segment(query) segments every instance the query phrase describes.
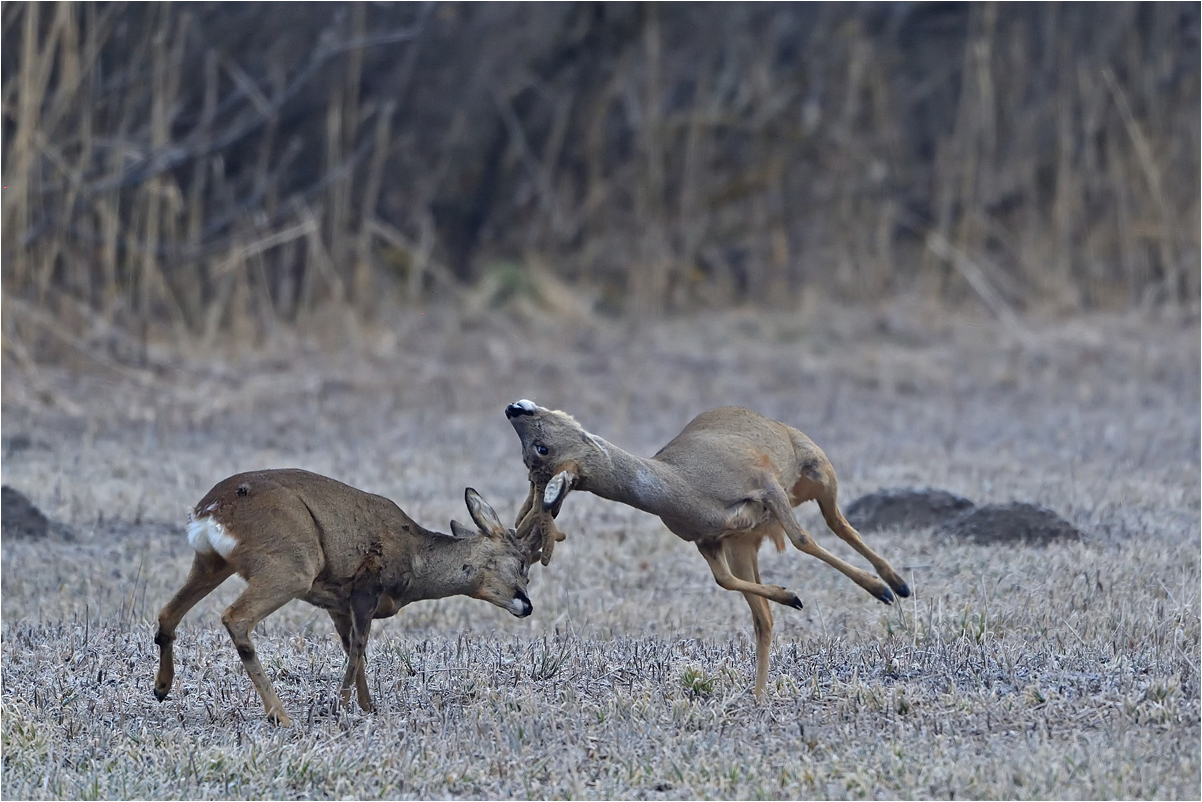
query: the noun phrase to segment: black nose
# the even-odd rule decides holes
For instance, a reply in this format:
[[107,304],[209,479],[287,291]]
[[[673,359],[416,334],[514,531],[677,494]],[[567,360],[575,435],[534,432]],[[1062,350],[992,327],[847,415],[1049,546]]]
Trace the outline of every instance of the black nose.
[[526,594],[522,591],[519,590],[515,595],[515,599],[524,604],[523,611],[518,617],[527,617],[533,612],[533,606]]
[[533,415],[535,411],[519,405],[515,403],[507,406],[505,410],[506,417],[510,419],[524,415]]

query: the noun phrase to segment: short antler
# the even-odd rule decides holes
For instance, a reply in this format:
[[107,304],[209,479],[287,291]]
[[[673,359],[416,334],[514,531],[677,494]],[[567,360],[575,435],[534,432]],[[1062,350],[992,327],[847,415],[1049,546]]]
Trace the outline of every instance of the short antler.
[[523,546],[531,563],[538,559],[544,566],[549,564],[552,556],[555,542],[565,540],[567,536],[555,526],[554,518],[560,509],[558,503],[550,509],[544,509],[545,486],[531,478],[529,493],[517,516],[515,524],[517,541]]

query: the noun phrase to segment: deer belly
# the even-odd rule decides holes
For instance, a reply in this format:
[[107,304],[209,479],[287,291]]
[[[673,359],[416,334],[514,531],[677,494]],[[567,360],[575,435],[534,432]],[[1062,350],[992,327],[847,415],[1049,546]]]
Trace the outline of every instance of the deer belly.
[[726,517],[722,527],[725,532],[739,532],[755,529],[775,521],[774,517],[764,504],[758,501],[748,500],[729,506],[726,511]]

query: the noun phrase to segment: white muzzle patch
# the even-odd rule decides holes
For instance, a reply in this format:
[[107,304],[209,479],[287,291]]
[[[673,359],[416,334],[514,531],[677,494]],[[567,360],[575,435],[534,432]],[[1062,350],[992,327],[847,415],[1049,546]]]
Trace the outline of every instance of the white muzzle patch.
[[199,554],[217,554],[227,560],[238,544],[236,540],[228,533],[223,525],[212,517],[205,517],[190,520],[188,527],[188,541],[192,548]]
[[532,413],[536,411],[537,407],[533,402],[528,399],[520,399],[513,405],[515,406]]
[[507,610],[513,615],[519,617],[524,617],[530,614],[533,608],[531,603],[526,598],[515,597],[508,603]]

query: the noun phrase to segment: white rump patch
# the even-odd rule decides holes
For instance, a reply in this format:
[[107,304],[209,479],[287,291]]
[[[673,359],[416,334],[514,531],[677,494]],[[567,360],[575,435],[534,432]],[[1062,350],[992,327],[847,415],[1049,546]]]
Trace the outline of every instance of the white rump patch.
[[228,533],[223,525],[212,517],[196,518],[191,519],[188,525],[188,542],[198,554],[210,554],[215,553],[228,560],[238,542]]

